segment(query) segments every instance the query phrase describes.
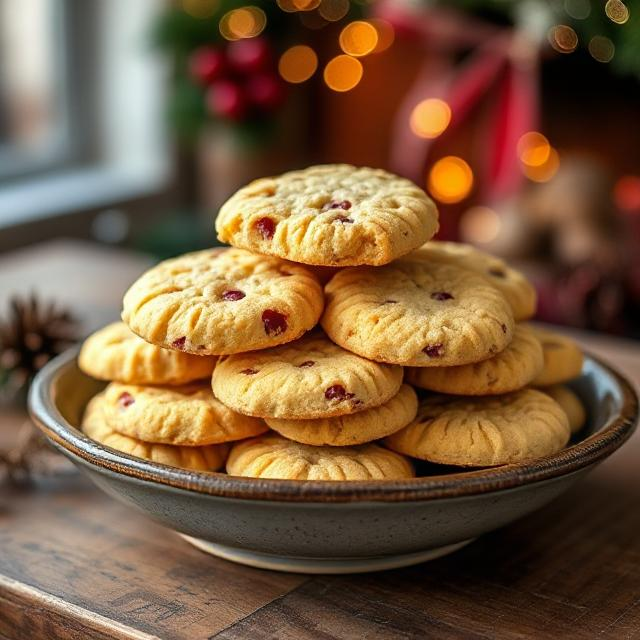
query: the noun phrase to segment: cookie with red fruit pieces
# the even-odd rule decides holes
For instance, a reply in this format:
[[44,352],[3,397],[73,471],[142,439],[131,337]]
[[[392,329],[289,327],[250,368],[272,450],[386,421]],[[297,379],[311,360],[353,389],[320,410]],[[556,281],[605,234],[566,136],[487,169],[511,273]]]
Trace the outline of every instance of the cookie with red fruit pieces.
[[221,208],[216,221],[216,229],[220,240],[235,246],[305,264],[330,266],[383,265],[415,249],[433,236],[438,229],[438,213],[436,207],[423,190],[410,181],[382,170],[346,165],[322,165],[254,181],[234,194]]
[[304,419],[323,418],[351,414],[384,404],[397,394],[402,382],[403,368],[372,362],[347,351],[333,343],[323,334],[316,332],[290,344],[254,353],[239,354],[222,358],[214,371],[212,382],[214,394],[222,402],[236,411],[248,415],[269,418]]
[[307,268],[275,258],[257,255],[238,249],[212,249],[192,253],[162,262],[143,274],[124,295],[122,319],[133,332],[148,342],[162,347],[200,355],[231,354],[268,348],[295,340],[316,325],[323,308],[323,291],[317,279]]

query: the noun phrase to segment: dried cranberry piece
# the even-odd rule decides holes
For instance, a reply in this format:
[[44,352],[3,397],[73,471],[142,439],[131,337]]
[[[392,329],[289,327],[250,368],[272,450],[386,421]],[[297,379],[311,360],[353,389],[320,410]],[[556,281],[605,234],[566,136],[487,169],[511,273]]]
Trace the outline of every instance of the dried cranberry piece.
[[123,392],[118,398],[119,404],[124,408],[126,408],[133,404],[135,401],[134,397],[128,392]]
[[339,222],[343,224],[351,224],[355,221],[351,218],[346,216],[339,215],[335,217],[333,221],[335,222]]
[[277,311],[269,309],[266,309],[262,314],[262,320],[266,334],[270,336],[276,336],[285,332],[288,327],[285,315]]
[[497,268],[493,268],[489,269],[488,273],[493,276],[496,277],[501,278],[505,278],[506,274],[504,270],[496,267]]
[[444,350],[444,344],[438,343],[433,345],[429,345],[422,350],[428,357],[433,358],[442,357]]
[[394,304],[398,302],[397,300],[390,299],[383,301],[382,305],[387,304]]
[[171,346],[176,349],[183,349],[185,345],[186,341],[186,338],[187,337],[183,336],[171,342]]
[[505,323],[501,324],[501,328],[503,333],[506,334],[507,332],[507,328],[505,324],[503,324]]
[[297,364],[298,368],[306,368],[311,367],[315,365],[315,361],[311,360],[308,361],[306,361],[298,365]]
[[353,204],[347,200],[342,201],[334,201],[328,202],[323,206],[322,211],[326,211],[330,210],[335,209],[349,210]]
[[440,301],[444,301],[449,300],[454,298],[455,297],[451,294],[445,291],[436,291],[438,292],[433,292],[430,297],[434,300]]
[[242,299],[247,296],[245,293],[239,290],[229,290],[222,293],[222,298],[227,301],[237,301]]
[[241,374],[248,375],[254,375],[258,373],[259,372],[255,369],[251,368],[247,368],[240,371]]
[[272,218],[265,217],[258,220],[255,225],[256,229],[260,232],[264,239],[269,239],[273,238],[275,231],[276,225]]
[[333,400],[342,401],[348,399],[354,398],[356,394],[348,393],[342,385],[337,384],[331,386],[326,389],[324,395],[327,400]]

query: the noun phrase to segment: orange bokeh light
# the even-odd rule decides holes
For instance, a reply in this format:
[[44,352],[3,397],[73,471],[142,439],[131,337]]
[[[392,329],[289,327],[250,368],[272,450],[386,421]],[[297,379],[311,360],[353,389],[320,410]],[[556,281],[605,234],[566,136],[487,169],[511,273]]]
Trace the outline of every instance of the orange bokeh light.
[[578,37],[574,29],[567,25],[556,25],[550,29],[548,36],[549,42],[555,50],[561,53],[572,53],[577,48],[578,42]]
[[339,42],[340,46],[345,53],[357,57],[366,55],[370,53],[375,49],[378,42],[378,33],[376,29],[372,24],[362,21],[354,21],[345,26],[342,30],[339,37]]
[[328,87],[337,92],[345,92],[350,90],[356,86],[361,80],[363,73],[363,67],[359,60],[347,55],[343,54],[335,57],[327,64],[324,70],[324,80]]
[[548,158],[542,164],[536,165],[531,165],[523,164],[523,171],[526,177],[535,182],[546,182],[553,178],[559,169],[560,161],[559,153],[554,149],[550,147]]
[[266,25],[266,16],[263,10],[255,6],[248,6],[235,9],[228,12],[220,19],[219,28],[221,35],[228,40],[236,40],[255,37],[261,33]]
[[469,165],[461,158],[454,156],[447,156],[437,161],[432,167],[429,173],[428,180],[428,188],[433,197],[440,202],[447,204],[451,204],[459,202],[465,199],[471,191],[474,182],[473,173]]
[[451,110],[449,106],[445,101],[436,98],[424,99],[414,107],[410,117],[410,127],[414,134],[420,137],[427,138],[435,138],[445,131],[451,120]]
[[501,227],[501,221],[499,215],[493,210],[485,206],[476,206],[469,209],[464,213],[460,220],[460,232],[463,240],[474,243],[485,244],[493,241],[498,237]]
[[316,53],[309,47],[305,45],[297,45],[291,47],[283,53],[279,60],[278,69],[282,78],[288,82],[293,83],[301,83],[309,79],[316,71],[318,64],[318,59]]
[[373,53],[380,53],[388,49],[393,43],[395,39],[395,30],[391,23],[385,20],[374,18],[367,21],[376,29],[378,36],[378,41]]
[[183,11],[193,17],[201,19],[210,18],[216,13],[219,4],[219,0],[182,0],[181,5]]
[[349,10],[350,6],[349,0],[322,0],[318,8],[318,11],[325,20],[332,22],[338,21],[345,17]]
[[517,146],[518,157],[523,164],[530,167],[538,167],[543,165],[548,161],[551,151],[551,146],[547,138],[539,132],[532,131],[524,134],[519,140]]

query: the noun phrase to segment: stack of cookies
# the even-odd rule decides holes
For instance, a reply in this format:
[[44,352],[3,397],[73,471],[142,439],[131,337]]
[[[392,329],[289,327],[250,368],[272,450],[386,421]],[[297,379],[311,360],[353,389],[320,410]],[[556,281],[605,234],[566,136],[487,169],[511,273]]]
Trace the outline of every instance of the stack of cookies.
[[331,164],[255,181],[238,192],[222,207],[216,222],[218,237],[233,248],[205,250],[165,261],[144,274],[124,296],[122,320],[87,339],[78,362],[86,373],[110,384],[88,404],[82,426],[87,435],[113,448],[165,464],[199,470],[225,469],[231,475],[302,480],[407,479],[415,474],[411,458],[460,467],[486,467],[518,462],[560,451],[585,421],[584,407],[564,383],[580,374],[583,354],[571,340],[535,329],[523,323],[535,313],[536,293],[525,277],[502,262],[469,246],[430,240],[438,229],[438,211],[424,192],[411,182],[380,170]]

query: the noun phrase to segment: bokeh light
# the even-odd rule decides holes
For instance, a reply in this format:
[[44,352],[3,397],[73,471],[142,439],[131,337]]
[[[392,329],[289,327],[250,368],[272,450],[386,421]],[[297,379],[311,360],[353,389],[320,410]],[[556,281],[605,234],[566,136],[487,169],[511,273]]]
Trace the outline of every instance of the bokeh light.
[[320,5],[320,0],[277,0],[277,4],[281,10],[291,13],[300,11],[301,12],[305,12],[310,11],[316,8]]
[[414,134],[420,137],[427,138],[435,138],[445,131],[451,120],[451,110],[449,106],[445,101],[436,98],[424,99],[414,107],[410,117],[410,126]]
[[320,15],[328,21],[333,22],[338,21],[345,17],[349,10],[350,6],[349,0],[322,0],[318,8]]
[[348,91],[356,86],[361,80],[363,73],[363,68],[361,62],[355,58],[344,54],[342,54],[333,58],[326,66],[324,70],[324,80],[328,87],[335,91],[340,92]]
[[309,46],[303,45],[297,45],[291,47],[283,53],[279,60],[278,69],[282,78],[288,82],[293,83],[301,83],[309,79],[316,71],[318,64],[318,59],[316,53]]
[[565,0],[564,4],[564,8],[567,14],[573,18],[581,20],[588,18],[591,12],[591,5],[589,0]]
[[463,214],[460,220],[460,230],[461,236],[464,241],[476,244],[485,244],[494,241],[499,235],[501,228],[501,220],[498,214],[491,208],[484,206],[476,206],[469,209]]
[[550,148],[548,158],[543,164],[537,165],[531,165],[523,164],[523,172],[528,179],[540,183],[550,181],[555,175],[559,168],[560,162],[560,158],[557,150]]
[[607,0],[605,7],[605,13],[610,20],[617,24],[624,24],[629,20],[630,14],[628,7],[620,0]]
[[195,18],[204,19],[212,17],[215,14],[219,7],[219,0],[182,0],[180,5],[183,11]]
[[380,53],[388,49],[393,43],[395,39],[395,31],[392,24],[385,20],[374,18],[367,21],[376,29],[378,36],[378,40],[373,53]]
[[561,53],[572,53],[577,48],[578,42],[578,37],[574,29],[566,25],[556,25],[549,30],[548,37],[550,43],[555,50]]
[[266,16],[263,10],[255,6],[247,6],[238,9],[234,9],[228,12],[220,19],[219,28],[220,32],[225,39],[230,40],[235,40],[255,37],[263,31],[266,25]]
[[347,54],[358,57],[366,55],[372,52],[375,48],[378,42],[378,33],[375,27],[370,23],[363,21],[354,21],[345,26],[342,30],[339,37],[339,43],[342,50]]
[[523,164],[530,167],[539,167],[544,165],[548,160],[551,153],[551,146],[545,136],[541,133],[532,131],[524,134],[519,140],[517,146],[518,157]]
[[432,167],[429,173],[428,180],[428,188],[433,197],[442,203],[451,204],[459,202],[465,199],[471,191],[474,182],[473,173],[469,165],[461,158],[454,156],[447,156],[437,161]]
[[595,60],[604,63],[610,62],[615,53],[615,47],[613,42],[606,36],[594,36],[590,41],[588,47],[590,53]]
[[625,212],[640,212],[640,176],[632,175],[626,175],[619,178],[614,185],[613,194],[613,198],[616,205],[619,209]]

